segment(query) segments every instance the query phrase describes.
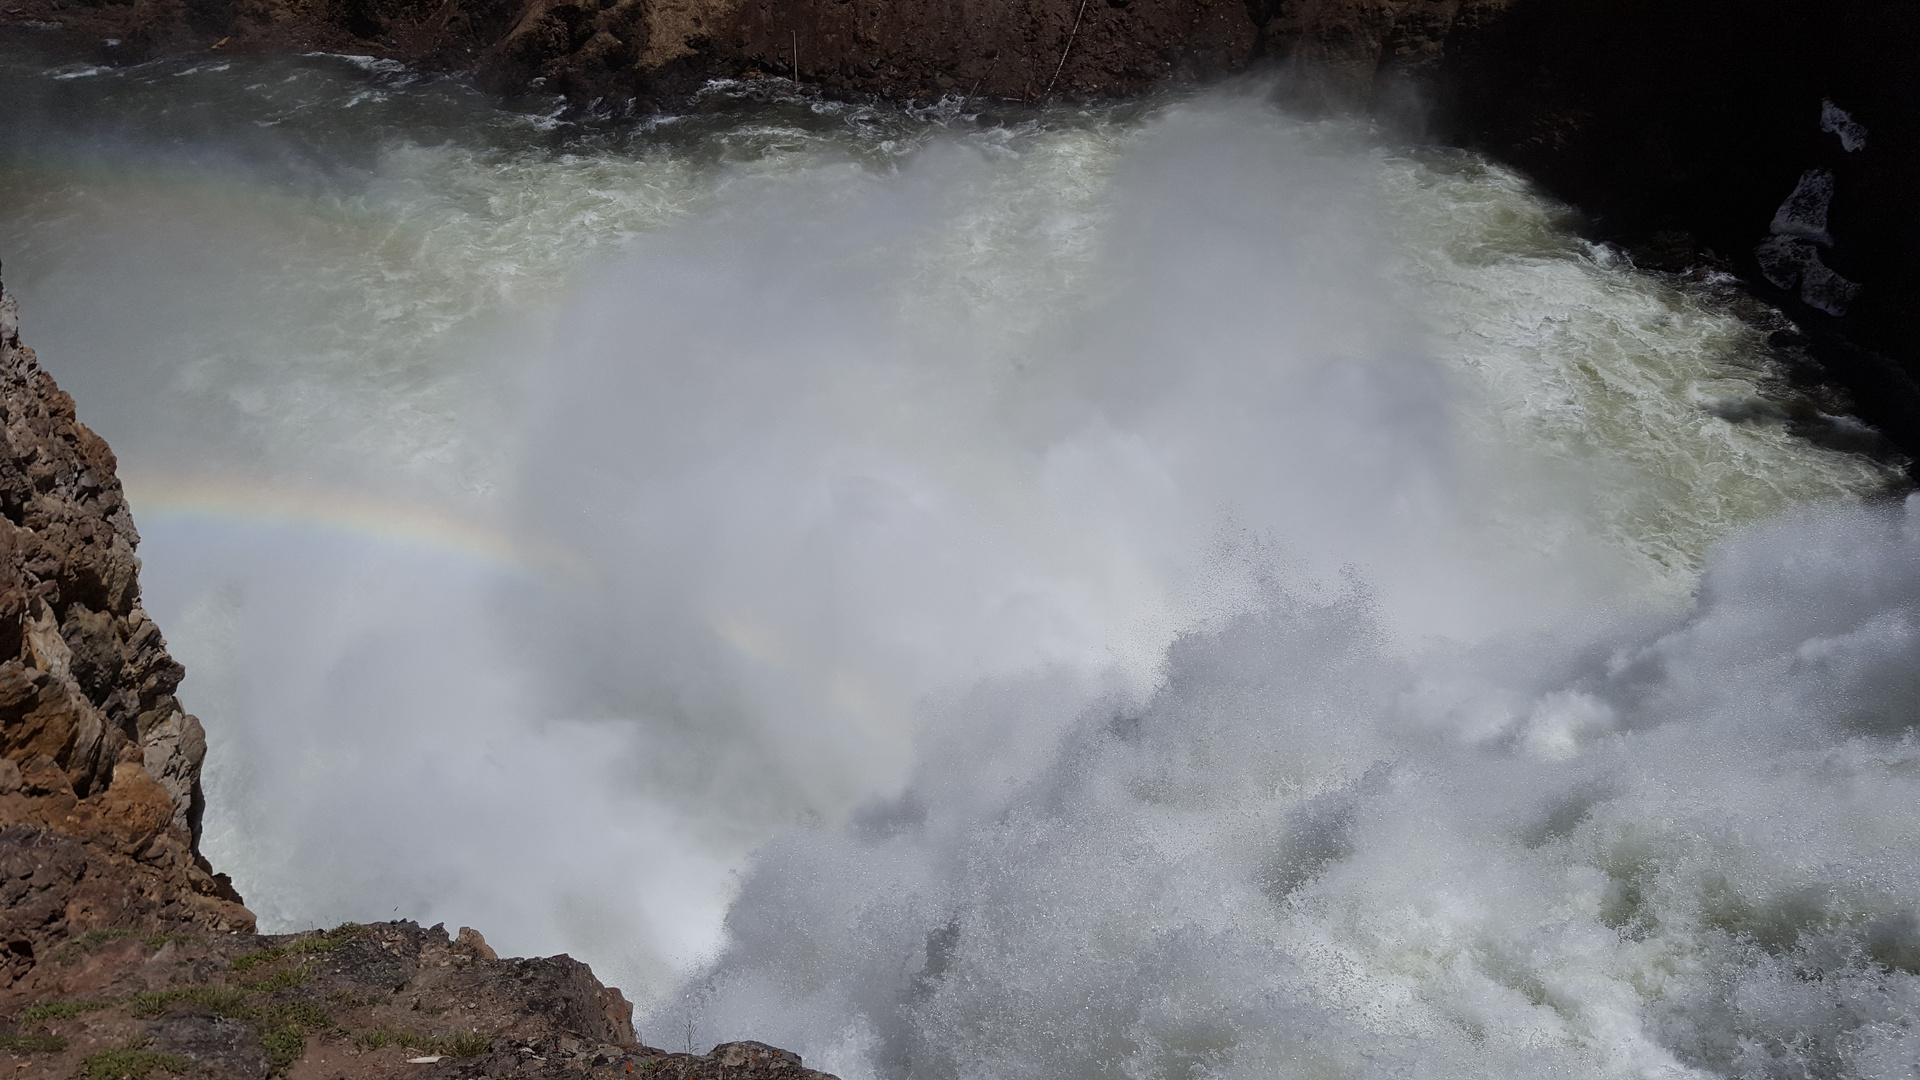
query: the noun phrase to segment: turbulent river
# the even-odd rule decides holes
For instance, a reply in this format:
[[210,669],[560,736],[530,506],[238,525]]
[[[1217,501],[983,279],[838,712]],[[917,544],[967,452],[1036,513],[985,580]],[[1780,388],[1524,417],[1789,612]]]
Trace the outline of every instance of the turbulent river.
[[1259,83],[1122,104],[1013,112],[954,99],[920,111],[822,103],[767,83],[713,85],[682,115],[587,127],[491,106],[464,84],[347,56],[166,62],[107,71],[14,44],[0,51],[0,251],[28,341],[116,450],[143,534],[145,600],[190,673],[181,695],[210,731],[205,848],[271,929],[401,917],[479,926],[504,953],[573,952],[639,1002],[642,1038],[673,1049],[747,1036],[790,1047],[845,1078],[1913,1076],[1920,1044],[1920,503],[1902,503],[1897,469],[1796,435],[1821,421],[1724,282],[1660,279],[1576,235],[1566,214],[1498,165],[1353,123],[1288,117]]

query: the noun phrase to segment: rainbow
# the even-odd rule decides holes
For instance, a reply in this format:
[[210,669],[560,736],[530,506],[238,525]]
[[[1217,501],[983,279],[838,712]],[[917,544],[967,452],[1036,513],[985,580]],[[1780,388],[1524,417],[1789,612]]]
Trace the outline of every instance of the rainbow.
[[551,545],[535,544],[469,518],[418,503],[405,503],[357,490],[323,488],[284,481],[214,474],[182,475],[138,471],[121,474],[122,485],[139,522],[196,521],[326,532],[381,544],[441,552],[488,567],[539,576],[584,577],[584,564],[578,558]]

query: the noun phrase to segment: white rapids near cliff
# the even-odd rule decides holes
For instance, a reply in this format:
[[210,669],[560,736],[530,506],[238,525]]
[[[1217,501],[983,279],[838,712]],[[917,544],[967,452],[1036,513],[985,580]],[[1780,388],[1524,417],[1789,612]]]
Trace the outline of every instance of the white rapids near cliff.
[[1920,1046],[1920,509],[1889,501],[1894,469],[1800,439],[1777,417],[1803,415],[1764,340],[1702,286],[1661,281],[1578,239],[1523,181],[1479,159],[1275,112],[1258,87],[1098,109],[976,116],[958,101],[915,115],[715,87],[693,113],[611,133],[492,111],[457,84],[332,57],[101,70],[6,56],[0,247],[47,364],[118,451],[144,535],[149,605],[191,673],[182,694],[210,729],[208,849],[270,926],[403,916],[475,924],[512,952],[573,951],[650,1009],[649,1042],[765,1038],[847,1077],[1911,1076]]

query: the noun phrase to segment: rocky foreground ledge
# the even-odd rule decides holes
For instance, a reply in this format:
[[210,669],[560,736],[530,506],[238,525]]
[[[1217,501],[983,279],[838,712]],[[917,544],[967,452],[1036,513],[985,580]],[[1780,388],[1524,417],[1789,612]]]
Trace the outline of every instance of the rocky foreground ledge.
[[832,1080],[802,1066],[797,1055],[755,1042],[727,1043],[700,1057],[640,1046],[630,1023],[631,1008],[618,991],[602,986],[585,965],[566,957],[498,960],[477,933],[465,928],[452,940],[443,928],[398,922],[282,936],[100,929],[73,936],[40,965],[29,987],[0,997],[12,1015],[14,1033],[0,1037],[0,1047],[39,1076],[93,1080],[168,1073],[210,1080],[407,1078],[657,1078],[661,1080]]
[[788,1052],[753,1042],[723,1044],[703,1057],[648,1048],[635,1037],[630,1003],[571,957],[499,960],[478,933],[398,922],[277,936],[257,936],[254,916],[198,850],[205,732],[173,695],[184,674],[139,603],[137,536],[108,445],[75,418],[73,403],[19,341],[17,307],[0,285],[0,732],[0,1077],[100,1080],[175,1075],[216,1080],[351,1080],[362,1077],[656,1077],[665,1080],[829,1080]]

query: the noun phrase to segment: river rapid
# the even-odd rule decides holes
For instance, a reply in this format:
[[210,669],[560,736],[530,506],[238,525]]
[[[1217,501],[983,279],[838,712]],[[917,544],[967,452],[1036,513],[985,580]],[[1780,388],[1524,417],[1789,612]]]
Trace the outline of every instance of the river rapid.
[[463,83],[357,57],[219,58],[103,69],[15,41],[0,47],[0,251],[28,341],[115,451],[142,532],[146,604],[190,672],[180,696],[209,729],[205,849],[271,930],[399,917],[479,926],[502,953],[572,952],[639,1003],[642,1039],[674,1050],[751,1036],[846,1078],[1526,1077],[1913,1077],[1920,1046],[1920,514],[1892,465],[1835,448],[1850,424],[1789,387],[1762,322],[1724,281],[1646,275],[1506,169],[1360,122],[1290,117],[1260,81],[1117,104],[1016,111],[956,98],[919,109],[819,102],[776,81],[711,85],[683,114],[585,125],[494,106]]

